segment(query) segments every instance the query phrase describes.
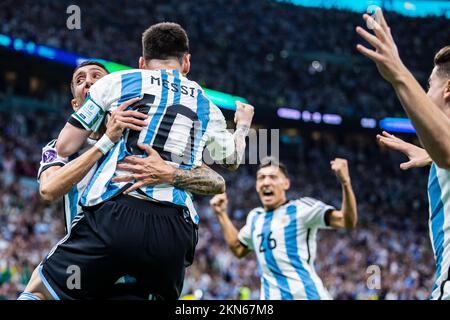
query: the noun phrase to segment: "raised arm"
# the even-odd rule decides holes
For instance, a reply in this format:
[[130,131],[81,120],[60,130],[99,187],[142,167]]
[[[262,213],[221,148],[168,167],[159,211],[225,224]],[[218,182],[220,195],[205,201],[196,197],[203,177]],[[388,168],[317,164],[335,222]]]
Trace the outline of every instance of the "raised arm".
[[[389,27],[386,22],[382,13],[381,9],[377,9],[375,20],[366,14],[362,17],[373,27],[374,35],[359,27],[356,28],[357,33],[375,48],[375,50],[369,49],[359,44],[357,46],[357,50],[375,62],[380,73],[394,88],[401,103],[408,116],[411,120],[416,130],[422,144],[430,156],[437,165],[442,168],[450,168],[450,120],[446,115],[427,95],[411,73],[404,65],[398,53],[397,47],[393,38]],[[447,95],[450,95],[450,80],[443,84],[443,90],[447,90]]]
[[245,257],[251,250],[244,246],[240,241],[238,237],[239,232],[238,231],[229,218],[227,212],[228,202],[226,194],[215,195],[211,200],[210,204],[217,217],[222,229],[225,240],[231,250],[236,257],[241,258]]
[[342,204],[340,210],[334,210],[329,212],[327,218],[328,226],[335,228],[355,228],[357,224],[357,208],[356,199],[352,188],[351,181],[349,173],[347,160],[338,158],[334,159],[336,160],[331,161],[331,168],[335,173],[341,185],[342,191]]
[[238,101],[236,103],[236,109],[235,116],[234,120],[236,124],[236,129],[233,136],[235,147],[233,154],[225,159],[225,162],[220,163],[222,167],[232,171],[237,170],[241,163],[245,152],[246,146],[246,138],[249,132],[253,117],[254,113],[254,107],[248,104],[242,103]]
[[222,176],[204,164],[191,170],[176,168],[164,161],[156,150],[147,145],[138,144],[138,147],[145,151],[148,156],[144,158],[133,156],[126,157],[122,162],[117,165],[117,169],[128,171],[129,175],[124,175],[114,178],[112,182],[135,182],[132,186],[124,192],[125,194],[142,187],[160,184],[168,184],[185,190],[192,193],[203,195],[212,195],[225,192],[225,182]]

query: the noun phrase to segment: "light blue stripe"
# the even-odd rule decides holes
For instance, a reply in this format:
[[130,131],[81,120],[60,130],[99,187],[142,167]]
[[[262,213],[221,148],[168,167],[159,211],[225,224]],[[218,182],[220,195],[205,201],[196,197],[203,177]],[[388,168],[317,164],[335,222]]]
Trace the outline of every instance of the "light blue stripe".
[[68,196],[69,198],[69,203],[70,213],[69,211],[70,219],[70,225],[77,214],[78,210],[78,197],[79,195],[77,185],[74,185],[69,192]]
[[[156,132],[159,123],[166,109],[167,104],[168,100],[168,89],[163,85],[163,81],[168,79],[167,71],[161,69],[161,85],[162,89],[161,94],[161,99],[159,105],[156,110],[155,114],[152,116],[145,139],[144,138],[143,144],[147,144],[150,145]],[[152,197],[154,188],[152,186],[148,186],[145,191],[148,196]]]
[[42,272],[42,265],[39,265],[38,270],[38,272],[43,283],[49,292],[55,300],[60,300],[59,296],[56,293],[50,285],[45,277]]
[[161,95],[161,99],[159,105],[156,110],[155,114],[153,115],[149,125],[147,133],[145,138],[143,142],[145,144],[150,144],[152,141],[156,131],[159,123],[165,111],[167,105],[168,99],[168,89],[163,85],[163,81],[168,79],[168,76],[165,70],[161,70],[161,79],[162,77],[161,84],[161,89],[162,87]]
[[438,286],[437,281],[441,274],[441,271],[443,256],[444,230],[443,232],[444,218],[444,207],[442,201],[442,193],[437,174],[436,165],[433,163],[431,167],[428,185],[429,198],[430,204],[430,218],[432,237],[433,241],[436,267],[436,280],[433,287],[433,292]]
[[136,97],[140,97],[142,90],[142,74],[139,70],[139,72],[135,72],[122,74],[121,79],[121,96],[118,102],[119,105],[126,101]]
[[[101,197],[102,201],[106,201],[110,199],[119,193],[120,189],[120,183],[115,183],[111,181],[111,179],[107,182],[106,189],[106,190]],[[124,141],[122,137],[121,140],[116,144],[119,145],[119,153],[117,159],[113,160],[116,162],[120,162],[127,156],[131,154],[127,151],[125,142]]]
[[[174,186],[172,193],[172,198],[174,203],[179,205],[186,206],[186,199],[188,195],[187,195],[185,191],[179,188],[175,187]],[[174,94],[174,99],[172,105],[177,105],[180,103],[181,89],[180,85],[181,83],[178,70],[173,70],[174,78],[174,85],[175,83],[178,89]],[[184,167],[186,166],[180,167],[182,169],[190,169],[190,167],[186,168]]]
[[90,191],[97,180],[101,174],[106,165],[108,164],[116,148],[120,147],[120,143],[117,143],[109,152],[109,153],[100,160],[101,164],[100,165],[97,169],[94,175],[90,180],[88,184],[83,193],[80,201],[83,206],[87,205],[87,198]]
[[[287,279],[283,274],[276,261],[272,250],[266,247],[264,254],[268,269],[272,272],[276,280],[278,288],[280,289],[281,295],[281,300],[291,300],[293,299]],[[273,219],[274,211],[267,211],[264,218],[264,223],[262,233],[264,235],[263,240],[264,242],[268,238],[271,228],[271,224]]]
[[297,209],[295,205],[291,205],[287,207],[287,213],[290,219],[290,223],[285,229],[285,241],[287,253],[289,259],[292,266],[293,266],[301,280],[305,288],[306,294],[308,300],[320,300],[320,296],[316,287],[309,273],[303,265],[298,253],[297,236]]
[[174,78],[174,84],[176,85],[177,89],[177,90],[174,94],[174,100],[173,105],[177,105],[180,103],[181,91],[181,81],[180,77],[179,72],[178,70],[173,70]]
[[201,126],[201,130],[197,129],[196,136],[194,142],[193,153],[192,151],[190,165],[194,164],[196,160],[196,156],[199,144],[205,132],[209,122],[210,107],[210,103],[208,99],[203,95],[202,90],[199,89],[197,96],[197,113]]

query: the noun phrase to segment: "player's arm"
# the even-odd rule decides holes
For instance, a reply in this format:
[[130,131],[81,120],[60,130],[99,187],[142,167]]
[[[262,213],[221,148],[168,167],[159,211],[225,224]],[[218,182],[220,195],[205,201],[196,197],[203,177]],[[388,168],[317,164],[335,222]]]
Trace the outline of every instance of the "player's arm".
[[147,145],[138,144],[138,147],[145,151],[148,156],[144,158],[133,156],[126,157],[122,162],[117,165],[118,169],[129,172],[129,174],[117,177],[112,180],[114,182],[135,182],[132,186],[124,192],[125,194],[142,187],[163,184],[169,184],[192,193],[204,195],[212,195],[225,192],[225,181],[222,176],[204,164],[198,167],[189,170],[176,168],[162,159],[158,152],[151,147]]
[[230,156],[226,158],[225,162],[220,165],[229,170],[237,170],[242,161],[245,152],[246,146],[246,138],[250,129],[254,113],[254,107],[248,104],[246,104],[236,101],[236,109],[235,116],[234,120],[236,124],[236,129],[233,136],[235,147],[234,153]]
[[356,49],[375,62],[380,73],[394,88],[401,103],[408,116],[411,120],[416,130],[421,142],[425,149],[436,164],[442,168],[450,168],[450,119],[430,99],[411,73],[404,65],[398,53],[397,47],[394,41],[389,27],[386,22],[380,8],[376,14],[376,19],[378,23],[371,17],[366,14],[363,17],[366,22],[373,25],[374,36],[359,26],[356,30],[356,32],[376,49],[375,50],[369,49],[359,44]]
[[388,148],[393,150],[398,151],[404,154],[408,157],[409,161],[400,164],[400,168],[403,170],[407,170],[413,168],[418,168],[427,166],[432,164],[432,160],[426,150],[415,145],[410,143],[408,143],[399,138],[384,131],[383,131],[381,135],[377,135],[377,139],[380,144]]
[[357,208],[356,199],[352,188],[351,181],[348,168],[347,160],[338,158],[334,159],[336,160],[331,161],[331,168],[335,173],[341,185],[342,191],[342,204],[340,210],[333,210],[328,212],[325,217],[328,226],[334,228],[355,228],[357,223]]
[[57,166],[53,166],[42,172],[39,179],[40,186],[39,187],[39,191],[42,199],[47,202],[52,202],[57,200],[69,192],[74,185],[80,182],[103,155],[103,154],[97,147],[93,147],[76,159],[70,162],[66,165],[62,167]]
[[[140,126],[135,125],[134,118],[130,115],[129,111],[124,111],[127,107],[140,99],[131,99],[122,104],[119,108],[112,112],[107,124],[106,132],[100,140],[91,148],[80,156],[63,166],[53,166],[42,172],[39,177],[40,185],[40,195],[46,201],[51,202],[56,200],[68,193],[73,186],[81,181],[91,169],[114,145],[121,137],[124,129],[132,126],[141,131],[146,124],[143,120]],[[53,151],[57,154],[57,149]]]
[[236,124],[236,131],[232,134],[227,130],[225,120],[222,114],[218,108],[214,106],[212,109],[210,116],[210,121],[211,125],[208,133],[210,137],[206,145],[210,152],[211,157],[219,164],[226,169],[233,171],[237,169],[242,162],[246,147],[246,139],[251,125],[254,112],[253,106],[236,101],[236,110],[234,120]]
[[215,196],[211,199],[210,204],[218,219],[218,221],[221,226],[225,240],[229,247],[233,253],[237,258],[242,258],[252,251],[242,244],[238,237],[239,233],[238,231],[231,221],[227,213],[228,202],[227,197],[225,193]]

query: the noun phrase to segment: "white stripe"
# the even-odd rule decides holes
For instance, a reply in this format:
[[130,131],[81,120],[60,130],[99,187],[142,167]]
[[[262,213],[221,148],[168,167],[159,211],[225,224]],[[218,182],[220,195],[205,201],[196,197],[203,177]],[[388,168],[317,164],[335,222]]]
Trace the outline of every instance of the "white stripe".
[[173,186],[167,185],[158,185],[154,187],[153,192],[153,197],[158,200],[161,201],[165,201],[172,202],[173,200],[172,198]]
[[87,197],[87,201],[86,205],[94,205],[100,202],[102,196],[106,190],[106,185],[113,175],[116,169],[117,161],[119,155],[120,147],[117,143],[112,155],[108,162],[104,165],[103,170],[97,177],[89,191]]

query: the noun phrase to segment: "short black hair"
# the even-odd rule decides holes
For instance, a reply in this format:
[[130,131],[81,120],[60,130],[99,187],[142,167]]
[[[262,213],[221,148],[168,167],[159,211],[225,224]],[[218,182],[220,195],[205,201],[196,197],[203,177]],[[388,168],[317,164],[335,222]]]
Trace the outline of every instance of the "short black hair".
[[70,85],[72,95],[75,96],[74,88],[73,83],[73,76],[76,72],[79,69],[86,66],[93,65],[97,66],[101,68],[106,71],[107,74],[109,74],[109,72],[105,66],[105,65],[97,61],[93,60],[85,60],[76,66],[76,67],[73,71],[72,75],[72,79]]
[[176,58],[181,63],[185,54],[189,53],[189,40],[186,32],[179,24],[170,22],[163,22],[151,26],[143,32],[142,41],[143,57],[146,62],[152,60],[152,59],[167,60],[171,58]]
[[287,167],[276,158],[271,156],[269,156],[262,159],[257,169],[257,171],[258,171],[263,168],[271,166],[275,166],[279,168],[282,173],[288,178],[288,172]]

